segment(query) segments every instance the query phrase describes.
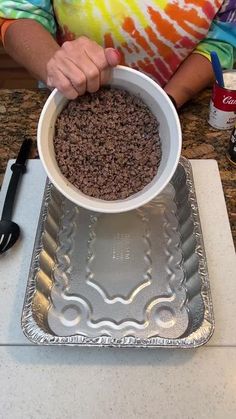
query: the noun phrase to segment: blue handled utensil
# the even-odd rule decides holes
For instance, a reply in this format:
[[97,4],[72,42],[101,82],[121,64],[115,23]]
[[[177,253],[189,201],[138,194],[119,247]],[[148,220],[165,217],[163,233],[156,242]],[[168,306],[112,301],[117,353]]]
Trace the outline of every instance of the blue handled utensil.
[[224,82],[222,70],[221,66],[217,53],[214,51],[212,51],[211,54],[211,60],[214,73],[215,77],[217,82],[220,87],[224,87]]

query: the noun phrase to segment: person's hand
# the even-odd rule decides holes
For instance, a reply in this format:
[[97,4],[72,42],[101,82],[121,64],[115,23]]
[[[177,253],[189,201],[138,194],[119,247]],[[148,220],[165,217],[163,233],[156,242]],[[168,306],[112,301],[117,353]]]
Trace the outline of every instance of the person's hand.
[[119,64],[119,52],[112,48],[108,48],[104,49],[95,42],[83,36],[73,41],[65,42],[55,53],[51,59],[47,62],[47,78],[46,82],[49,88],[56,88],[69,99],[74,99],[78,96],[83,95],[87,91],[92,93],[98,90],[100,86],[108,82],[112,68]]

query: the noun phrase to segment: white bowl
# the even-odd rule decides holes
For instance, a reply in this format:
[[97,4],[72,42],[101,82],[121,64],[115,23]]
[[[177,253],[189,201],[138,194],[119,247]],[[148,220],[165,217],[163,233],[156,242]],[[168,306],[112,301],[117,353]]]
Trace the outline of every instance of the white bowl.
[[116,213],[128,211],[142,206],[150,201],[162,191],[171,179],[177,167],[181,152],[182,140],[181,129],[178,115],[171,101],[168,96],[160,86],[149,77],[136,70],[118,65],[113,71],[112,78],[109,84],[113,86],[122,88],[141,97],[151,110],[156,117],[160,124],[159,130],[162,148],[162,158],[156,175],[150,183],[139,192],[123,200],[107,201],[87,196],[71,184],[68,181],[62,174],[56,162],[53,143],[55,121],[58,116],[68,101],[57,89],[52,92],[46,102],[41,113],[38,126],[37,136],[37,140],[39,155],[48,176],[51,181],[60,192],[67,198],[76,204],[89,210],[106,213]]

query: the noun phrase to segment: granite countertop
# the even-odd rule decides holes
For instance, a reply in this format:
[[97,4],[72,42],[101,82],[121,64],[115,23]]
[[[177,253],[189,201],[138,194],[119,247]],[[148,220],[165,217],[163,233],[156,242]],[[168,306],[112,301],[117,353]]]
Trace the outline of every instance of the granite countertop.
[[[216,159],[218,163],[228,212],[234,241],[236,246],[236,167],[229,162],[226,157],[226,151],[229,143],[230,131],[217,131],[210,127],[207,121],[211,91],[207,90],[200,95],[181,110],[180,116],[183,134],[183,144],[182,155],[188,158],[195,159]],[[1,185],[8,159],[16,157],[21,143],[24,137],[29,137],[33,139],[35,146],[32,152],[32,158],[37,156],[36,141],[36,135],[38,119],[44,103],[49,93],[44,90],[0,90],[0,183]]]

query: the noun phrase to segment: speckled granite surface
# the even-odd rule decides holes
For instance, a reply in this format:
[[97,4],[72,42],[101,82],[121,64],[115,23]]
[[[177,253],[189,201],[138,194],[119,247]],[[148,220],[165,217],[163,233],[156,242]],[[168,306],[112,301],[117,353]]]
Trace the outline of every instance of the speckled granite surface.
[[[189,159],[200,158],[206,159],[211,158],[216,159],[218,163],[226,201],[232,231],[235,245],[236,245],[236,167],[230,164],[226,157],[226,152],[228,145],[230,135],[230,131],[217,131],[210,127],[207,121],[210,97],[211,91],[205,91],[196,99],[183,108],[180,113],[183,135],[183,147],[182,154]],[[15,158],[24,137],[31,137],[35,142],[35,146],[31,157],[37,156],[36,141],[36,133],[39,116],[44,103],[48,95],[48,91],[39,90],[35,91],[23,90],[0,90],[0,185],[6,168],[7,161],[11,158]]]

